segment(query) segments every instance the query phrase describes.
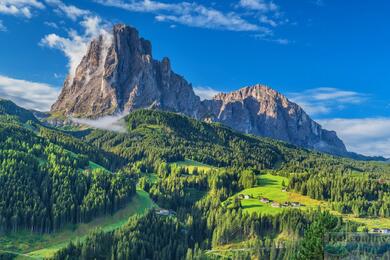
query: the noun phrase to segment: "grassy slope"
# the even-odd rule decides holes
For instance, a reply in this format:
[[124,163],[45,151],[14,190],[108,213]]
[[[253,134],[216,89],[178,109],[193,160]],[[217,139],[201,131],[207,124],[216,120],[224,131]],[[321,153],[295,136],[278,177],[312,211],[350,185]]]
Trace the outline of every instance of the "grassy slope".
[[[292,202],[300,202],[303,206],[299,209],[306,210],[310,208],[321,206],[321,208],[330,210],[329,203],[313,199],[294,192],[282,192],[282,181],[284,180],[285,184],[288,185],[288,179],[280,176],[276,176],[269,174],[259,176],[259,186],[257,187],[244,190],[228,199],[228,201],[232,201],[233,197],[239,195],[237,194],[251,195],[256,198],[242,200],[242,206],[245,212],[250,214],[255,212],[263,214],[277,214],[284,210],[283,208],[273,208],[270,204],[266,204],[259,201],[258,196],[267,198],[273,201],[282,203],[287,201]],[[361,230],[364,226],[370,229],[375,227],[380,228],[390,228],[390,218],[357,218],[350,214],[342,214],[344,220],[356,222],[362,225]],[[340,213],[331,210],[332,213],[336,215],[341,215]]]
[[125,224],[130,216],[136,214],[141,214],[154,205],[146,192],[142,191],[137,191],[137,194],[128,205],[111,216],[106,216],[97,218],[90,222],[76,225],[52,234],[34,234],[27,231],[19,232],[0,236],[0,250],[11,251],[17,253],[25,254],[38,259],[52,256],[57,250],[66,245],[71,241],[81,240],[92,230],[96,228],[101,228],[105,231],[111,231]]
[[173,163],[174,164],[178,166],[186,168],[189,172],[192,172],[196,167],[199,171],[203,171],[206,172],[210,170],[215,168],[215,167],[199,162],[192,160],[186,159],[185,161],[181,161]]
[[[242,206],[245,212],[250,214],[254,212],[265,214],[276,214],[281,212],[284,208],[274,208],[269,204],[265,204],[259,201],[257,197],[261,196],[280,203],[287,202],[298,202],[303,205],[300,209],[306,210],[310,208],[315,208],[319,206],[324,209],[330,210],[330,205],[326,202],[313,199],[295,192],[282,192],[282,185],[283,181],[287,187],[288,183],[288,178],[269,174],[259,176],[259,186],[254,188],[246,189],[235,195],[241,194],[254,196],[255,199],[242,200]],[[369,229],[376,227],[377,228],[390,228],[390,218],[357,218],[350,214],[342,214],[343,218],[346,220],[356,222],[361,224]],[[191,172],[196,167],[200,170],[207,171],[215,167],[195,161],[186,159],[188,160],[173,163],[179,166],[187,168]],[[341,215],[340,213],[331,210],[332,213],[336,215]],[[230,201],[233,199],[234,196],[227,200]]]

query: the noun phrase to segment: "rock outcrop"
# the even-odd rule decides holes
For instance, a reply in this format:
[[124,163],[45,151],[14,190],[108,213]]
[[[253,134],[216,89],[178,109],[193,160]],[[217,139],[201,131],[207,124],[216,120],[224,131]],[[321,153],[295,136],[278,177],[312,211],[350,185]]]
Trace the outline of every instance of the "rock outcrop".
[[338,155],[346,155],[347,151],[344,144],[337,136],[335,132],[325,130],[305,113],[302,108],[271,88],[259,85],[244,88],[231,93],[216,95],[213,99],[201,101],[199,97],[195,95],[191,85],[182,77],[172,71],[169,59],[165,58],[161,61],[154,60],[152,56],[152,47],[150,42],[140,37],[137,30],[125,25],[120,24],[113,27],[112,34],[108,33],[92,41],[86,54],[83,58],[73,77],[69,76],[66,80],[62,91],[57,101],[52,107],[52,112],[74,117],[98,118],[102,116],[131,111],[140,108],[153,108],[177,112],[202,120],[214,122],[220,122],[242,132],[278,139],[303,147]]

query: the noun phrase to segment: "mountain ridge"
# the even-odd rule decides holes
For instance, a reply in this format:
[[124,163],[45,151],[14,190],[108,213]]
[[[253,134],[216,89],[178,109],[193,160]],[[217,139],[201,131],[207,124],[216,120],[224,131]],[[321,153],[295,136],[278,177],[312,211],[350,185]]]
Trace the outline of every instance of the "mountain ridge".
[[113,27],[112,34],[102,35],[92,41],[86,54],[77,68],[73,78],[68,76],[58,100],[53,104],[51,112],[76,117],[98,118],[103,116],[132,111],[142,108],[153,108],[180,113],[209,122],[219,122],[227,125],[241,132],[278,139],[303,147],[342,156],[348,156],[347,149],[335,132],[325,130],[308,116],[300,106],[288,100],[285,96],[270,88],[259,84],[228,93],[221,93],[209,100],[201,100],[195,93],[190,83],[172,70],[169,58],[164,58],[160,61],[153,59],[151,42],[139,36],[137,29],[123,24],[118,24]]

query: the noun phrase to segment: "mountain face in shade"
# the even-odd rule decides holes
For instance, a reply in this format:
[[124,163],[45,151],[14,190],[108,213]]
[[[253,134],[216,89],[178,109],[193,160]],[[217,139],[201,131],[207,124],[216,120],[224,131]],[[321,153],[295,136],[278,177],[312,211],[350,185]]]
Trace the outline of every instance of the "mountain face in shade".
[[195,95],[191,85],[182,77],[172,71],[169,59],[165,58],[161,61],[154,60],[152,56],[152,47],[150,42],[140,37],[137,29],[121,24],[113,26],[112,33],[107,33],[92,41],[86,54],[77,68],[74,76],[68,76],[58,100],[52,107],[52,112],[68,116],[93,118],[125,112],[130,112],[139,108],[153,108],[181,113],[202,120],[210,122],[220,122],[241,132],[279,139],[303,147],[338,155],[348,155],[344,144],[337,136],[335,132],[325,130],[308,116],[297,104],[289,101],[286,97],[272,89],[261,85],[257,85],[240,89],[231,93],[216,95],[213,99],[201,101],[199,97]]

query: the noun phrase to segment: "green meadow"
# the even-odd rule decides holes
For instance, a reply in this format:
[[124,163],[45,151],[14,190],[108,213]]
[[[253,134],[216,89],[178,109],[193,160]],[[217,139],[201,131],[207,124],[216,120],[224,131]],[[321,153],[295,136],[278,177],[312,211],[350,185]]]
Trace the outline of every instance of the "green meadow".
[[217,167],[215,167],[205,164],[193,160],[187,159],[186,160],[173,163],[171,164],[174,164],[178,166],[186,168],[189,172],[192,172],[196,167],[199,171],[203,171],[206,172],[216,168]]

